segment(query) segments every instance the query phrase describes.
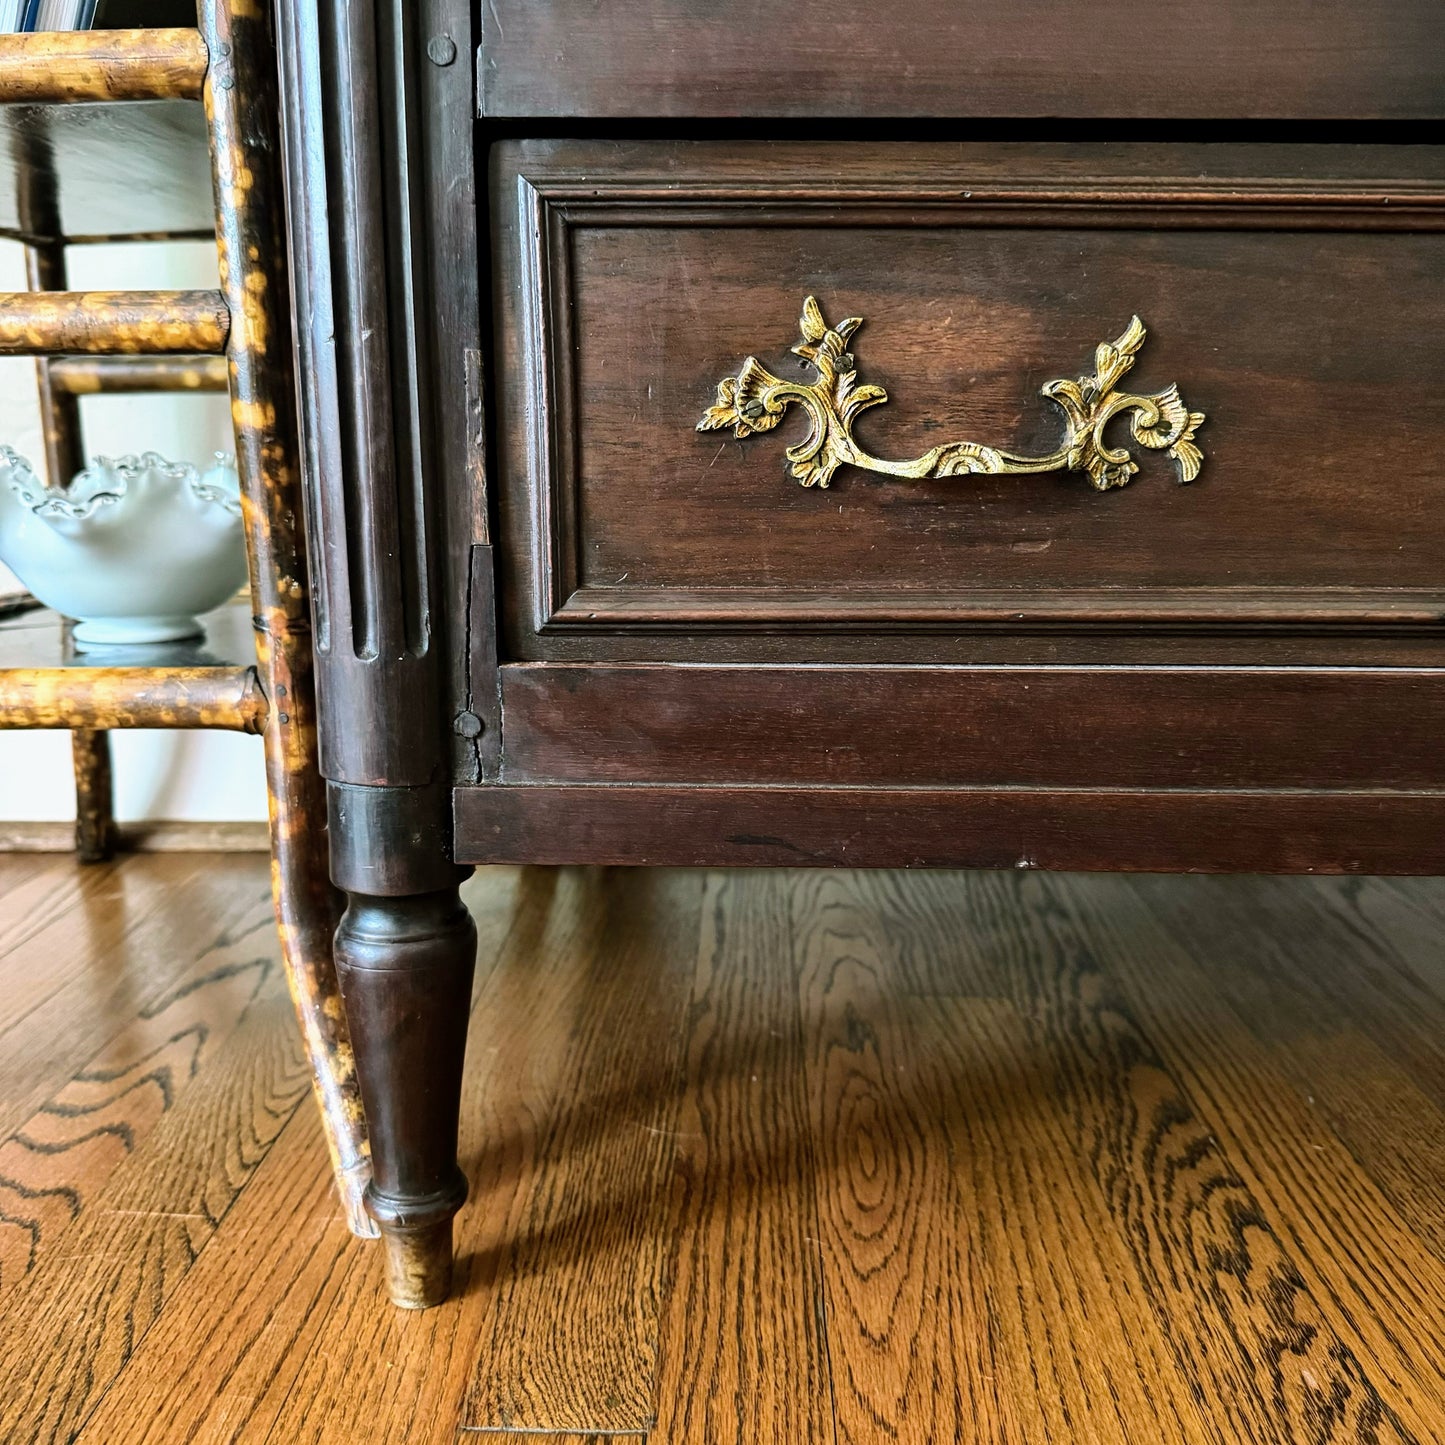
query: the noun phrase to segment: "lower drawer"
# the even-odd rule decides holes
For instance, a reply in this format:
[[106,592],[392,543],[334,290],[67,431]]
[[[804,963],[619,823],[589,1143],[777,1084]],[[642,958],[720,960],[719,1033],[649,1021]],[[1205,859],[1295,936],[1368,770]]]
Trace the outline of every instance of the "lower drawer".
[[503,653],[515,660],[841,658],[851,634],[890,639],[873,658],[952,660],[993,635],[1419,635],[1445,619],[1438,527],[1445,487],[1433,434],[1445,345],[1445,148],[667,144],[542,141],[502,144],[493,155]]
[[982,667],[531,664],[501,668],[502,784],[565,783],[921,787],[946,786],[1265,789],[1382,789],[1419,792],[1445,787],[1445,669],[1087,667]]

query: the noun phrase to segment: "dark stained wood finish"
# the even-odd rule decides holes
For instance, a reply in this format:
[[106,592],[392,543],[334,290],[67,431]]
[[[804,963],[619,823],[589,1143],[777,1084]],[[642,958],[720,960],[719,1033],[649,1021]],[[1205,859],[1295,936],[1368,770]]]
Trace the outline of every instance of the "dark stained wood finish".
[[450,1289],[452,1273],[452,1219],[465,1200],[468,1185],[457,1164],[458,1115],[477,932],[454,889],[389,898],[351,893],[336,934],[336,963],[350,1034],[354,1042],[373,1165],[364,1205],[381,1230],[391,1300],[400,1307],[422,1309],[441,1304]]
[[[756,657],[752,636],[799,633],[791,657],[824,657],[834,632],[903,635],[951,633],[954,654],[988,631],[1375,629],[1437,625],[1445,612],[1436,553],[1419,521],[1445,501],[1428,434],[1432,379],[1445,365],[1445,149],[1285,148],[694,144],[518,142],[495,151],[493,194],[498,237],[503,628],[510,658],[618,657],[639,634],[670,634],[674,658],[698,658],[706,636],[727,635],[725,656]],[[1132,486],[1100,496],[1077,474],[900,481],[844,468],[826,493],[788,478],[783,447],[803,434],[795,423],[744,442],[692,430],[719,381],[751,353],[786,377],[802,298],[812,292],[830,316],[867,318],[853,345],[861,380],[885,385],[891,400],[858,423],[873,451],[902,458],[953,437],[1046,453],[1062,433],[1055,407],[1036,393],[1046,379],[1079,374],[1136,311],[1151,329],[1129,384],[1148,391],[1176,381],[1191,406],[1206,412],[1201,479],[1179,488],[1166,458],[1148,455]]]
[[429,0],[420,6],[373,0],[339,9],[304,0],[278,9],[290,215],[308,517],[318,574],[317,665],[322,708],[321,765],[326,778],[348,785],[420,787],[450,775],[454,755],[474,775],[471,742],[451,734],[452,707],[465,676],[467,557],[466,519],[479,439],[478,403],[468,403],[468,356],[477,346],[477,274],[471,128],[456,119],[471,110],[468,65],[427,62],[425,46],[432,35],[448,36],[464,56],[469,50],[470,18],[465,0]]
[[[1209,128],[1087,127],[1138,143],[1067,145],[1068,125],[1028,127],[1029,144],[921,143],[959,118],[1424,117],[1445,113],[1438,7],[1406,0],[1385,16],[1345,0],[1154,9],[1117,0],[1086,16],[1056,0],[988,12],[910,0],[888,16],[805,1],[760,23],[733,2],[611,5],[306,0],[279,8],[293,274],[333,877],[351,898],[340,946],[379,1164],[370,1195],[399,1303],[436,1304],[450,1268],[451,1216],[464,1195],[453,1159],[470,944],[455,862],[980,864],[1006,870],[1005,895],[1036,869],[1419,871],[1445,866],[1438,716],[1445,594],[1429,519],[1445,500],[1432,421],[1445,354],[1445,146],[1208,145]],[[1434,1400],[1381,1341],[1370,1342],[1296,1263],[1272,1196],[1232,1171],[1189,1091],[1081,961],[1090,940],[1043,909],[1024,979],[952,1007],[923,1055],[882,977],[920,946],[904,926],[835,934],[832,884],[782,918],[780,883],[752,879],[763,922],[715,918],[717,960],[754,982],[755,952],[786,948],[808,1017],[780,1025],[811,1079],[735,1110],[764,1147],[724,1155],[711,1029],[746,1015],[728,987],[695,998],[684,1049],[649,1038],[635,1067],[683,1058],[706,1076],[675,1116],[705,1142],[696,1175],[677,1144],[679,1258],[723,1257],[704,1290],[648,1313],[636,1299],[667,1287],[651,1253],[613,1301],[630,1343],[579,1348],[588,1312],[558,1335],[511,1314],[548,1355],[523,1390],[478,1376],[462,1426],[737,1438],[930,1439],[984,1426],[1004,1440],[1138,1435],[1138,1416],[1179,1439],[1425,1438]],[[716,385],[750,353],[783,369],[807,293],[832,317],[865,316],[858,371],[894,398],[858,425],[871,451],[904,457],[956,436],[1028,453],[1053,451],[1061,426],[1038,387],[1080,373],[1137,312],[1151,331],[1131,382],[1147,393],[1176,382],[1205,421],[1203,478],[1181,489],[1157,456],[1129,488],[1099,496],[1078,475],[906,482],[846,471],[828,493],[800,490],[784,467],[797,422],[745,445],[693,430]],[[792,1254],[815,1320],[789,1335],[803,1395],[787,1400],[732,1345],[775,1328],[756,1304],[733,1296]],[[1044,1175],[1001,1207],[983,1162],[1009,1158],[1013,1110],[1062,1099],[1066,1128],[1020,1129]],[[807,116],[798,140],[682,142],[667,118],[741,118]],[[869,1168],[883,1149],[926,1150],[932,1112],[990,1120],[948,1150],[950,1169]],[[457,1272],[463,1290],[503,1259],[543,1268],[566,1205],[534,1214],[540,1232]],[[1071,1307],[1137,1348],[1129,1359],[1060,1354]],[[315,1436],[319,1414],[284,1400],[256,1366],[268,1434]],[[916,1192],[939,1215],[980,1221],[963,1247],[893,1211]],[[711,1234],[692,1203],[740,1176],[738,1217]],[[1070,1217],[1115,1245],[1051,1266]],[[916,1058],[919,1082],[887,1129],[869,1111]],[[771,1145],[800,1111],[827,1146]],[[561,1147],[529,1121],[501,1158]],[[529,116],[572,129],[583,139],[522,139]],[[601,117],[634,119],[651,139],[606,139]],[[325,1365],[278,1366],[313,1397]],[[490,190],[476,196],[477,147],[491,144]],[[485,1338],[465,1300],[455,1338]],[[559,1383],[558,1360],[579,1360],[585,1384]],[[940,1392],[915,1408],[914,1367]],[[304,1264],[284,1286],[298,1296],[317,1282]],[[716,1333],[693,1345],[701,1298]],[[953,1077],[978,1052],[982,1078]]]
[[457,858],[471,864],[510,862],[624,865],[934,867],[1210,872],[1445,873],[1445,792],[1132,790],[866,788],[555,785],[459,788],[455,793]]
[[170,1445],[174,1440],[446,1442],[489,1433],[509,1441],[712,1445],[721,1440],[1070,1445],[1432,1441],[1445,1433],[1437,1321],[1445,1295],[1438,1236],[1445,1099],[1445,895],[1438,880],[1186,879],[790,871],[718,875],[604,870],[490,870],[464,887],[482,931],[461,1151],[478,1187],[458,1222],[459,1291],[446,1309],[377,1316],[378,1255],[341,1231],[269,927],[264,858],[136,859],[97,869],[13,856],[0,859],[0,974],[7,992],[0,1176],[0,1340],[12,1389],[0,1393],[4,1438],[98,1445]]
[[0,36],[0,103],[48,103],[198,99],[208,62],[206,47],[196,29],[146,29],[10,34]]
[[[503,667],[504,782],[759,784],[846,786],[1049,786],[1235,788],[1325,787],[1430,790],[1441,782],[1439,736],[1445,713],[1445,670],[1262,668],[890,668],[535,664]],[[1391,719],[1389,748],[1379,747],[1381,719]]]
[[1023,8],[901,0],[887,10],[808,0],[768,9],[739,0],[635,0],[624,6],[599,7],[590,0],[476,0],[482,24],[480,107],[485,116],[596,118],[647,117],[986,117],[1292,118],[1439,117],[1445,110],[1445,20],[1432,0],[1403,0],[1385,10],[1353,0],[1282,0],[1265,8],[1244,0],[1112,0],[1083,14],[1068,0],[1040,0]]
[[212,290],[159,292],[120,292],[0,293],[0,354],[17,355],[67,351],[97,354],[220,353],[226,350],[231,317],[220,294]]

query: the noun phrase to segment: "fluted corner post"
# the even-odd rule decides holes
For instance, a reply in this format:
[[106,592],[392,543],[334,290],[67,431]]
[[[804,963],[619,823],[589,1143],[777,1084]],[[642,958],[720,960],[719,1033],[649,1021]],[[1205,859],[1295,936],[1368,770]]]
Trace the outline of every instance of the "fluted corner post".
[[382,1231],[390,1292],[397,1305],[421,1309],[445,1298],[451,1271],[451,1220],[467,1192],[456,1158],[457,1125],[475,935],[456,888],[467,872],[452,863],[453,678],[467,652],[456,594],[453,508],[461,501],[467,428],[457,422],[467,381],[465,357],[479,323],[475,248],[442,248],[436,203],[471,181],[472,165],[435,148],[471,144],[470,67],[429,60],[471,53],[469,0],[297,0],[277,8],[306,506],[315,570],[321,768],[329,786],[331,875],[348,900],[335,945],[369,1129],[374,1173],[366,1204]]
[[261,683],[270,704],[264,734],[272,848],[272,882],[286,974],[295,1003],[343,1207],[352,1232],[374,1238],[377,1229],[362,1205],[370,1167],[360,1092],[331,947],[341,901],[328,876],[325,791],[318,764],[309,579],[304,532],[278,128],[275,53],[268,8],[250,0],[200,0],[199,25],[209,57],[203,93],[210,133],[222,292],[231,317],[226,348],[237,458],[247,530],[251,594]]

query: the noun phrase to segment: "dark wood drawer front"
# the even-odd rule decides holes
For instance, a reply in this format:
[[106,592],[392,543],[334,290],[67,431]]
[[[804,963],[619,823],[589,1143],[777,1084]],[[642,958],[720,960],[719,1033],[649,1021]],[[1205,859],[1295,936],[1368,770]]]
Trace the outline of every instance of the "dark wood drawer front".
[[[508,554],[505,597],[513,656],[549,657],[548,638],[948,629],[1000,626],[1181,628],[1422,625],[1445,616],[1438,520],[1445,508],[1436,421],[1445,362],[1445,151],[1419,148],[1396,151],[648,145],[531,143],[500,147],[496,160],[502,519]],[[694,429],[718,386],[751,355],[779,379],[817,380],[791,351],[808,294],[829,325],[865,318],[848,340],[857,387],[882,386],[889,400],[858,413],[853,435],[876,458],[909,458],[959,438],[1035,457],[1059,447],[1066,414],[1040,387],[1097,371],[1096,349],[1140,315],[1148,330],[1123,389],[1147,395],[1177,383],[1185,408],[1202,413],[1203,472],[1187,487],[1166,452],[1131,444],[1125,417],[1112,421],[1104,443],[1130,448],[1141,469],[1128,485],[1099,492],[1084,472],[904,478],[841,465],[828,488],[799,486],[783,454],[808,431],[796,409],[774,430],[745,438]]]
[[603,6],[593,0],[481,0],[480,91],[482,113],[497,116],[829,116],[1300,117],[1437,117],[1445,104],[1445,9],[1435,0],[1271,0],[1116,0],[1085,6],[1074,0],[1032,0],[1027,4],[895,0],[886,6],[802,0],[767,8],[740,0],[635,0]]
[[1439,786],[1441,725],[1445,718],[1445,672],[1440,669],[908,667],[534,664],[503,667],[500,680],[508,735],[501,780],[511,783],[656,783],[909,787],[1166,788],[1427,790]]

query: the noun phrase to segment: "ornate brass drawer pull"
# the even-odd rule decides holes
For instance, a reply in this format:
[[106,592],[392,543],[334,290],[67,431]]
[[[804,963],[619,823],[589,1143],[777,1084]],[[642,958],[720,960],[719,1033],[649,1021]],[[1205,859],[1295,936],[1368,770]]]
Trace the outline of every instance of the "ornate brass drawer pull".
[[949,477],[968,473],[1031,474],[1058,471],[1083,471],[1098,491],[1126,485],[1139,467],[1126,449],[1108,447],[1102,438],[1105,425],[1118,413],[1132,411],[1130,430],[1135,441],[1147,449],[1167,449],[1178,465],[1181,483],[1196,478],[1204,458],[1193,438],[1205,414],[1188,410],[1175,385],[1148,396],[1114,390],[1131,367],[1147,333],[1137,315],[1119,338],[1096,348],[1094,374],[1047,382],[1041,392],[1064,411],[1068,433],[1056,451],[1039,457],[1021,456],[974,442],[946,442],[907,462],[871,457],[852,437],[853,422],[863,410],[888,400],[882,387],[858,384],[854,358],[845,347],[862,322],[860,316],[847,319],[829,328],[814,297],[806,298],[800,323],[803,341],[792,349],[815,369],[819,379],[811,385],[777,378],[749,355],[737,375],[724,378],[718,385],[716,401],[698,424],[698,431],[732,428],[738,438],[775,428],[793,402],[805,409],[812,425],[807,439],[786,450],[791,472],[804,486],[827,487],[836,469],[844,464],[903,478]]

